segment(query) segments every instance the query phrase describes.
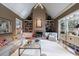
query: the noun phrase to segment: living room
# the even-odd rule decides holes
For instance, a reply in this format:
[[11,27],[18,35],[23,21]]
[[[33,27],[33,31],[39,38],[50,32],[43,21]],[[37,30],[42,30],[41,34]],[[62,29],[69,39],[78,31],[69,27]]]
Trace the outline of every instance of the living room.
[[[77,15],[78,18],[79,15],[78,15],[79,11],[77,11],[79,9],[79,7],[78,8],[79,4],[78,3],[0,3],[0,56],[61,56],[62,54],[64,56],[70,55],[71,56],[79,55],[79,48],[78,48],[79,44],[78,44],[79,43],[78,40],[77,41],[74,41],[74,43],[73,43],[73,38],[71,36],[67,36],[73,32],[74,29],[71,28],[75,28],[75,27],[73,27],[73,26],[76,26],[76,29],[78,29],[78,26],[77,25],[78,25],[78,23],[76,23],[76,25],[74,25],[74,21],[67,21],[66,19],[69,17],[70,20],[72,18],[74,17],[76,19],[74,16],[71,17],[71,15]],[[67,22],[70,22],[71,25],[70,25]],[[75,21],[75,22],[78,22],[78,20]],[[70,39],[70,41],[67,40],[67,39]],[[75,10],[74,7],[75,7]],[[64,19],[65,19],[65,22]],[[25,7],[27,7],[25,8]],[[67,24],[65,25],[65,24]],[[73,26],[72,25],[73,24]],[[71,26],[69,27],[69,26]],[[70,31],[68,32],[68,31]],[[77,43],[75,44],[75,43]],[[62,53],[60,54],[60,53]],[[49,6],[50,6],[50,7]],[[71,17],[71,18],[70,18]],[[67,25],[68,24],[68,25]],[[69,25],[69,26],[68,25]],[[71,30],[72,30],[72,31]],[[76,30],[77,31],[77,30]],[[78,35],[77,35],[78,36]],[[54,53],[53,53],[54,52]]]

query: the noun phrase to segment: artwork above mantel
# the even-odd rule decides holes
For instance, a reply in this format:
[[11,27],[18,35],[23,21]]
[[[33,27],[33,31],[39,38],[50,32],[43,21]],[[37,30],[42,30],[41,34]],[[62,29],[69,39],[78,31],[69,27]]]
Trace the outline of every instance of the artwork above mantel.
[[36,21],[36,28],[41,28],[42,26],[42,20],[38,18]]

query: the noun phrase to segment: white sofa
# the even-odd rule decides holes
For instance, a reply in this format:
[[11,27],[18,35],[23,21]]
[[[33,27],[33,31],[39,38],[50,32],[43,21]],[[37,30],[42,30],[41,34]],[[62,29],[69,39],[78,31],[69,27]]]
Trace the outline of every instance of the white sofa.
[[48,37],[48,40],[55,41],[57,41],[57,33],[55,32],[45,32],[45,37]]

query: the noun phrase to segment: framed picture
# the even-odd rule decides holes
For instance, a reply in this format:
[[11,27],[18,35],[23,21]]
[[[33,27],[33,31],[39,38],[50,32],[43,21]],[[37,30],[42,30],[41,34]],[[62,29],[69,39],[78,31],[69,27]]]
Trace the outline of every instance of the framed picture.
[[37,28],[41,28],[42,26],[42,19],[37,19],[36,22],[36,26]]

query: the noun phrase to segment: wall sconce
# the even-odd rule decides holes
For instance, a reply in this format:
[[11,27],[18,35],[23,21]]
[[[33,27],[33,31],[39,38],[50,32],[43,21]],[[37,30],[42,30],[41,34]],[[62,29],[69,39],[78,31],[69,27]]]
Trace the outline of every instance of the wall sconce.
[[36,27],[38,28],[42,27],[42,20],[41,19],[37,19],[36,22]]

